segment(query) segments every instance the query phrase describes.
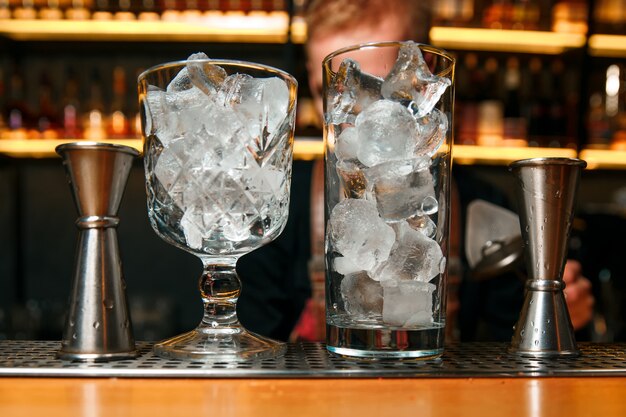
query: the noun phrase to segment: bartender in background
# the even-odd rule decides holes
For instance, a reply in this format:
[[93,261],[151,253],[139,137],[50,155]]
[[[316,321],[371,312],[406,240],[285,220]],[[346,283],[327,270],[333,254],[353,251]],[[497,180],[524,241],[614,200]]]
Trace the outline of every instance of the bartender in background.
[[[480,198],[507,207],[505,196],[491,185],[477,179],[470,169],[455,166],[452,196],[447,312],[447,329],[459,328],[461,340],[474,340],[509,341],[523,302],[523,282],[514,274],[503,275],[487,281],[477,282],[461,278],[464,263],[462,233],[467,205],[473,200]],[[345,46],[376,41],[394,41],[413,40],[419,42],[427,42],[430,25],[429,1],[385,0],[311,0],[307,14],[308,35],[306,49],[310,89],[320,115],[322,114],[322,60],[326,55]],[[296,328],[292,338],[319,339],[323,337],[324,320],[322,291],[323,271],[324,226],[323,221],[323,176],[322,161],[318,161],[313,170],[311,201],[311,245],[312,249],[311,274],[313,294]],[[563,278],[567,285],[564,291],[573,326],[577,330],[583,328],[592,318],[594,301],[589,280],[583,277],[581,266],[577,261],[568,260]],[[458,338],[457,334],[447,333],[448,338]]]

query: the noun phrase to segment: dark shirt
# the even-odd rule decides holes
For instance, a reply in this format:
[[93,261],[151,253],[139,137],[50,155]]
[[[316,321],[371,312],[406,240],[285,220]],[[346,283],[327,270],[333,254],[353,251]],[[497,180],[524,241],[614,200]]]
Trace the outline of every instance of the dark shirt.
[[287,340],[300,315],[311,292],[307,266],[310,255],[310,190],[312,162],[306,161],[294,161],[292,173],[291,195],[288,221],[281,235],[272,242],[242,257],[237,264],[237,270],[242,282],[242,292],[238,302],[238,316],[245,329],[279,340]]

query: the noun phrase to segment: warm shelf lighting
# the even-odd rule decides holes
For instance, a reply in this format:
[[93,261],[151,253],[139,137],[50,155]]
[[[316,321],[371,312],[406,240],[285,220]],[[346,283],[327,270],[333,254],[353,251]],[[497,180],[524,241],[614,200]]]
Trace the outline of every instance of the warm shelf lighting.
[[585,149],[580,152],[580,159],[587,161],[587,169],[617,169],[621,170],[626,169],[626,151],[607,149]]
[[454,145],[453,150],[453,158],[455,164],[468,165],[476,164],[491,165],[506,165],[516,160],[543,157],[570,157],[572,158],[577,156],[576,150],[568,148],[550,148],[528,147],[487,146]]
[[585,36],[581,34],[560,33],[543,31],[509,30],[470,28],[433,27],[430,32],[431,42],[437,46],[452,49],[493,51],[552,54],[559,54],[569,49],[579,48],[585,45]]
[[[488,146],[454,145],[453,150],[454,163],[462,165],[507,165],[514,161],[522,159],[544,157],[566,157],[573,158],[578,157],[588,162],[588,169],[615,169],[626,170],[626,151],[616,150],[608,150],[586,149],[577,154],[576,150],[567,148],[512,147],[508,146]],[[75,141],[68,139],[58,140],[0,140],[0,155],[21,158],[45,158],[56,156],[54,150],[59,144]],[[324,151],[323,142],[317,139],[309,138],[297,138],[294,144],[294,159],[301,160],[311,160],[323,157]],[[107,139],[100,142],[124,144],[143,152],[143,143],[141,139]]]
[[602,57],[626,57],[626,36],[620,35],[606,35],[596,34],[589,37],[589,51],[591,55]]
[[207,16],[187,21],[107,21],[89,20],[79,21],[57,20],[0,20],[0,34],[16,41],[154,41],[208,42],[277,43],[284,43],[287,39],[287,20],[269,16],[264,19],[225,14],[219,18]]
[[[37,158],[47,158],[56,156],[55,149],[60,144],[77,141],[74,139],[61,139],[57,140],[0,140],[0,155],[4,155],[12,157]],[[294,145],[294,158],[300,160],[312,160],[323,156],[323,144],[321,140],[303,139],[297,139]],[[143,150],[143,143],[141,139],[105,139],[98,142],[115,143],[130,146],[142,152]]]

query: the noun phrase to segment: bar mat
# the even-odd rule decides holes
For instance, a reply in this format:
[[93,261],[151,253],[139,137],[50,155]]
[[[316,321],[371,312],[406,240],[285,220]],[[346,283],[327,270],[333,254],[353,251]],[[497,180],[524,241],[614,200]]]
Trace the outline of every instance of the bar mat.
[[580,343],[581,356],[574,358],[541,359],[522,357],[507,353],[508,343],[471,343],[446,346],[444,355],[441,359],[420,361],[362,360],[348,359],[328,353],[322,343],[304,343],[290,344],[284,357],[272,359],[214,362],[210,363],[161,359],[152,353],[152,343],[138,342],[139,357],[135,359],[106,362],[56,360],[55,355],[61,344],[55,341],[17,341],[1,340],[0,345],[0,376],[73,377],[181,378],[335,378],[400,377],[404,378],[421,377],[525,377],[548,376],[626,376],[626,344],[608,344]]

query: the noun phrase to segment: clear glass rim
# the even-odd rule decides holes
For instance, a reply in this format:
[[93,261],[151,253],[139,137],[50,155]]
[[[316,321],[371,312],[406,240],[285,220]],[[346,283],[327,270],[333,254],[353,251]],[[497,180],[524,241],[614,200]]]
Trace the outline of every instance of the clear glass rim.
[[167,69],[178,67],[183,67],[190,63],[205,63],[223,66],[236,67],[240,67],[269,72],[277,75],[290,83],[297,88],[298,84],[296,78],[287,72],[271,66],[247,61],[223,59],[212,59],[199,59],[174,61],[158,64],[147,69],[138,76],[138,82],[140,82],[150,74]]
[[422,50],[442,57],[449,61],[450,65],[444,70],[437,73],[436,75],[443,76],[450,73],[456,62],[456,59],[450,53],[443,49],[438,48],[428,44],[421,43],[410,41],[375,41],[377,42],[372,42],[350,45],[339,49],[329,54],[323,59],[322,64],[323,67],[328,69],[329,72],[334,73],[329,65],[332,60],[337,57],[344,54],[360,50],[373,49],[387,47],[398,47],[412,42]]

